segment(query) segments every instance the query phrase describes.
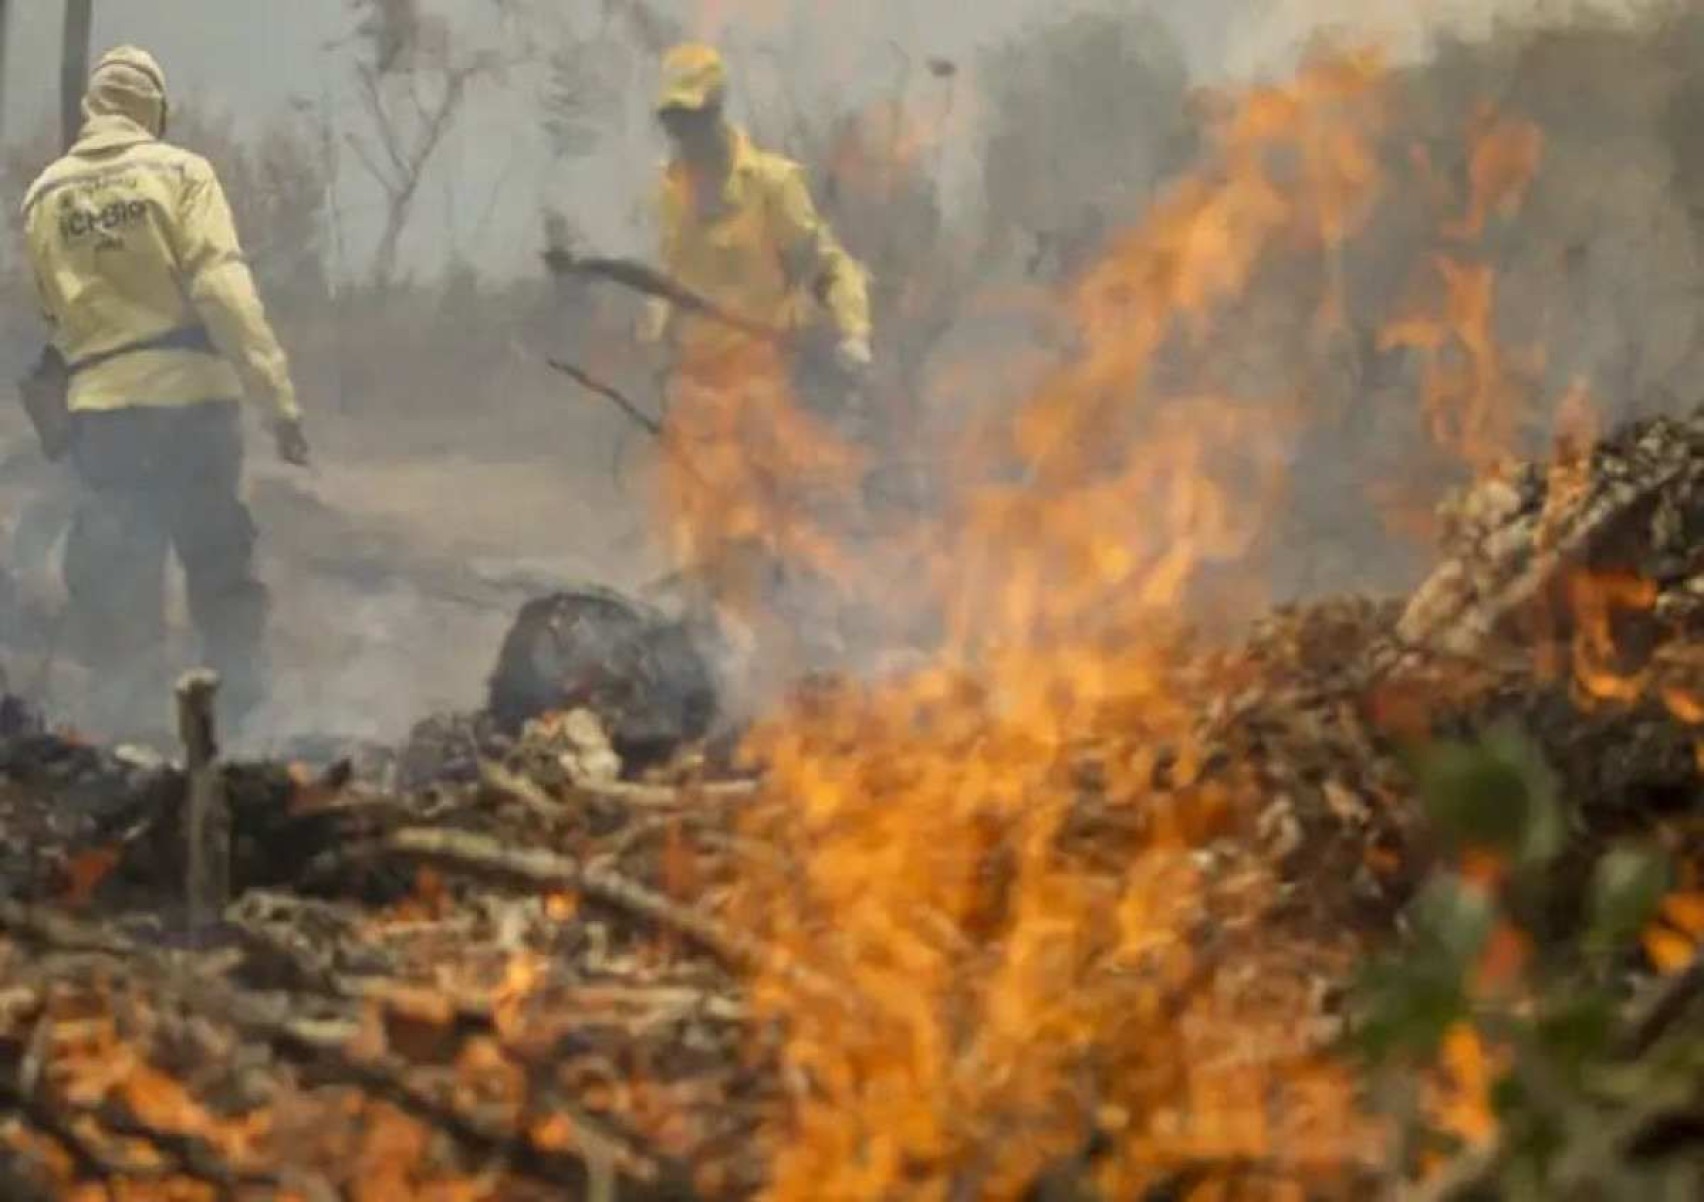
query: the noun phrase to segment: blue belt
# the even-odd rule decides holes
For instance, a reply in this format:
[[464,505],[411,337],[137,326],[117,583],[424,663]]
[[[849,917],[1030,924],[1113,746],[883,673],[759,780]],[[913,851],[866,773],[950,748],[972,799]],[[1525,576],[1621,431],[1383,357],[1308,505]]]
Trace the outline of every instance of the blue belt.
[[205,326],[199,324],[174,329],[153,337],[92,354],[67,365],[67,375],[75,375],[125,355],[160,350],[182,350],[217,355],[217,350]]

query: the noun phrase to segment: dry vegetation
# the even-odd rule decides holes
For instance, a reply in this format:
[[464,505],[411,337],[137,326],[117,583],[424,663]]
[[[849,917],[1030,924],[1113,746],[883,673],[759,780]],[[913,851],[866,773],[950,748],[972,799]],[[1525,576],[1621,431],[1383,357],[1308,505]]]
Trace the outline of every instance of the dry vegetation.
[[[1700,990],[1704,428],[1695,415],[1704,158],[1692,129],[1704,96],[1704,9],[1676,4],[1633,26],[1590,20],[1440,47],[1423,66],[1323,51],[1287,82],[1203,93],[1149,19],[1090,15],[1058,22],[989,57],[982,133],[987,203],[971,229],[947,219],[936,175],[946,89],[975,86],[966,68],[926,63],[928,82],[857,113],[796,112],[786,131],[852,246],[875,267],[887,370],[876,397],[890,436],[861,443],[789,409],[757,362],[740,413],[679,413],[660,460],[662,536],[702,557],[775,528],[777,550],[899,657],[797,688],[730,746],[684,746],[622,780],[583,711],[500,732],[487,714],[430,719],[400,751],[371,750],[324,771],[227,765],[238,898],[213,933],[179,930],[185,774],[77,745],[14,706],[0,716],[0,1185],[19,1197],[715,1198],[1697,1197],[1704,1175]],[[643,378],[621,343],[628,300],[452,271],[436,284],[400,278],[391,237],[360,285],[333,282],[327,134],[302,114],[251,146],[193,120],[184,133],[222,165],[240,213],[270,215],[254,254],[283,329],[350,446],[500,448],[481,407],[509,400],[530,369],[513,347],[524,329],[617,381]],[[439,100],[459,86],[453,46],[411,60],[407,5],[377,5],[360,50],[378,137],[397,72],[431,71]],[[929,466],[932,488],[850,536],[815,503],[825,484],[905,456]],[[393,151],[368,148],[402,226],[413,135],[392,126]],[[609,100],[560,90],[550,118],[578,154],[574,107]],[[624,6],[620,40],[661,38],[645,6]],[[764,637],[782,624],[763,610],[730,614]]]

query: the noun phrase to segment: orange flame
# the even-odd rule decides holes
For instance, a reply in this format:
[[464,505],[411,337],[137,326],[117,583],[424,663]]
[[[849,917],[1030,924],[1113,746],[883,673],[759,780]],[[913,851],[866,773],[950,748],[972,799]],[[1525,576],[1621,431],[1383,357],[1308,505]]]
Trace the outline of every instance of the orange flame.
[[1429,433],[1436,446],[1464,462],[1478,475],[1492,471],[1516,452],[1518,435],[1532,408],[1537,355],[1512,355],[1503,345],[1496,327],[1496,279],[1494,269],[1471,247],[1493,215],[1512,213],[1521,204],[1538,168],[1544,142],[1537,126],[1480,109],[1468,128],[1470,198],[1463,218],[1446,224],[1443,235],[1451,245],[1435,254],[1431,266],[1437,296],[1385,327],[1380,339],[1382,348],[1408,348],[1422,356],[1422,392]]
[[[834,685],[809,694],[760,729],[748,750],[766,766],[767,793],[750,818],[756,834],[787,852],[775,877],[754,866],[741,909],[784,961],[752,983],[754,1006],[785,1021],[787,1070],[804,1087],[791,1114],[776,1117],[773,1197],[1012,1196],[1098,1136],[1114,1147],[1092,1173],[1115,1196],[1129,1196],[1183,1164],[1268,1157],[1336,1162],[1367,1144],[1340,1076],[1315,1063],[1307,1035],[1308,988],[1285,973],[1221,974],[1210,933],[1229,915],[1258,916],[1273,892],[1269,869],[1257,863],[1205,874],[1191,851],[1237,829],[1239,793],[1203,779],[1192,745],[1196,707],[1168,663],[1177,611],[1211,565],[1233,566],[1247,552],[1283,479],[1283,430],[1227,397],[1161,388],[1155,369],[1166,347],[1205,332],[1218,309],[1244,292],[1271,250],[1306,245],[1326,255],[1358,225],[1379,185],[1366,139],[1376,125],[1379,63],[1369,56],[1316,64],[1288,88],[1261,88],[1217,127],[1210,166],[1183,182],[1084,279],[1070,302],[1080,347],[999,430],[982,431],[953,457],[955,490],[942,520],[909,536],[921,555],[910,578],[882,580],[888,606],[933,608],[946,635],[935,666],[878,686]],[[834,999],[802,988],[785,965],[805,961],[844,987]],[[1238,964],[1262,964],[1262,949],[1237,942]],[[1172,748],[1162,775],[1153,751]]]
[[1467,211],[1459,224],[1446,229],[1447,235],[1467,240],[1479,238],[1492,216],[1508,216],[1519,208],[1539,170],[1543,149],[1543,135],[1531,122],[1510,118],[1482,104],[1475,112],[1470,124],[1468,173],[1471,192]]
[[1632,704],[1642,698],[1648,687],[1648,673],[1643,670],[1629,672],[1618,665],[1619,653],[1613,623],[1619,614],[1648,611],[1655,603],[1658,591],[1654,582],[1629,573],[1594,573],[1581,571],[1570,574],[1567,581],[1568,602],[1574,623],[1573,648],[1573,673],[1578,692],[1587,703],[1605,701]]
[[1492,1100],[1492,1089],[1504,1070],[1506,1056],[1489,1050],[1477,1030],[1468,1025],[1458,1023],[1446,1034],[1440,1054],[1441,1077],[1433,1079],[1428,1090],[1431,1110],[1442,1129],[1471,1144],[1483,1143],[1493,1135],[1497,1126]]

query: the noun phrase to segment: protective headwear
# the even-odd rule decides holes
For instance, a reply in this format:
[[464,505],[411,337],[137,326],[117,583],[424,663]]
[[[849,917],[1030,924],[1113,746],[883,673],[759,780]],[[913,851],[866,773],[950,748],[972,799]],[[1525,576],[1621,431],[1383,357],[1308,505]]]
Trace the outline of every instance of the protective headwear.
[[105,53],[91,73],[82,106],[84,117],[121,116],[134,122],[157,136],[164,136],[169,112],[165,77],[161,67],[150,53],[134,46],[122,46]]
[[53,327],[53,344],[74,370],[68,404],[73,414],[136,407],[180,407],[248,395],[272,408],[279,421],[300,417],[286,357],[274,335],[245,260],[228,201],[212,166],[202,157],[158,139],[155,131],[165,117],[165,88],[157,63],[143,51],[126,46],[105,55],[92,73],[83,108],[90,116],[75,146],[38,176],[26,195],[22,213],[27,247],[44,313]]
[[721,101],[726,91],[727,74],[723,57],[714,47],[700,43],[686,43],[673,48],[665,55],[662,66],[662,78],[656,108],[659,113],[673,109],[701,110]]

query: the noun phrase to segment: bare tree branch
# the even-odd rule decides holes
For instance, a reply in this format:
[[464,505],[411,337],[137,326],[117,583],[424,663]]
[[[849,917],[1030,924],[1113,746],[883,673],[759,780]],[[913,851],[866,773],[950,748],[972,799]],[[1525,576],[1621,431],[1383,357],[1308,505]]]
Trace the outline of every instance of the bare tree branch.
[[[385,194],[386,217],[371,269],[373,282],[382,287],[394,278],[401,240],[410,220],[427,169],[462,110],[472,83],[490,72],[493,63],[487,55],[477,55],[459,62],[445,63],[431,70],[439,93],[430,102],[423,93],[424,66],[411,67],[394,95],[387,95],[386,80],[398,73],[385,71],[378,63],[357,63],[355,74],[361,107],[373,134],[370,139],[348,134],[345,139],[361,166]],[[406,121],[398,111],[399,106],[410,113]]]

